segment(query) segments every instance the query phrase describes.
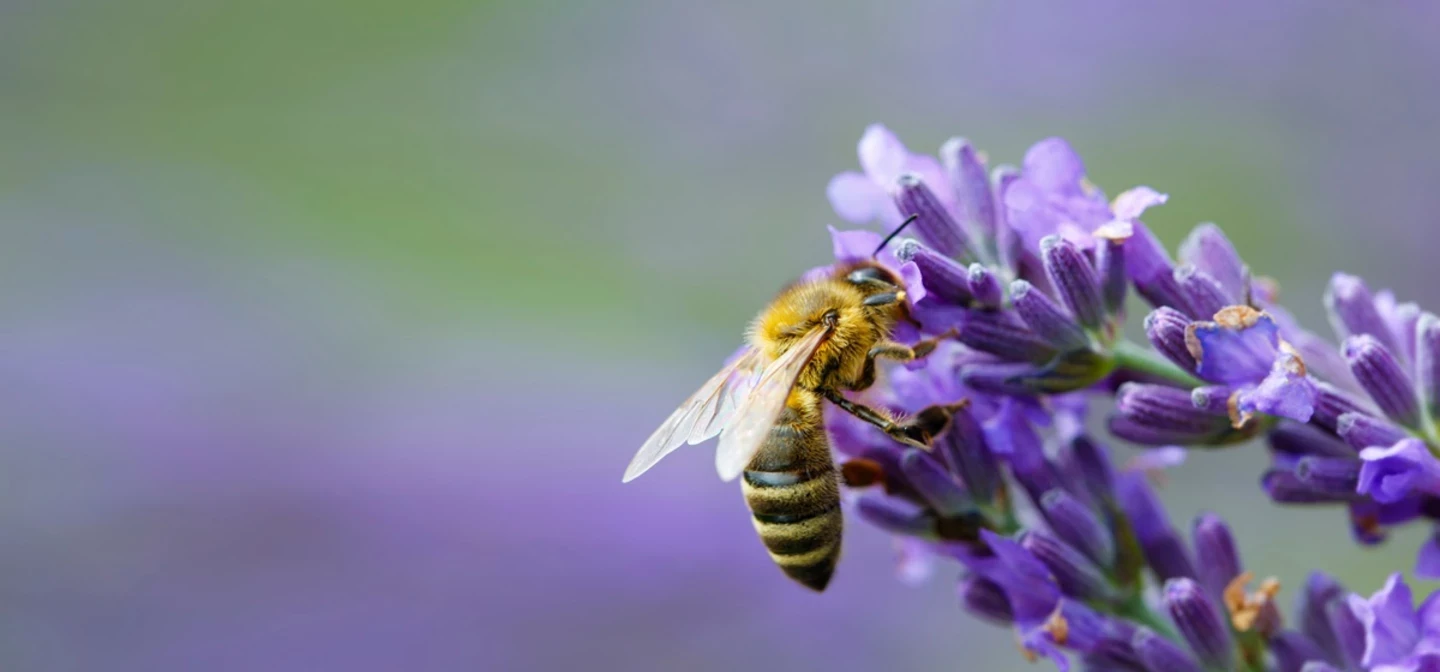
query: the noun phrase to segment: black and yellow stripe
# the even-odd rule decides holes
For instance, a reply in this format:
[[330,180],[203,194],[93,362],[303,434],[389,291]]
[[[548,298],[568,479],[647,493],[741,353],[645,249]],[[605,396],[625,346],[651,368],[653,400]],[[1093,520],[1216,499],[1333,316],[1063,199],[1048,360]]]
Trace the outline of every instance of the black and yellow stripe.
[[822,591],[829,582],[839,557],[843,522],[840,506],[838,473],[833,464],[823,427],[818,420],[818,412],[803,403],[789,406],[771,431],[764,444],[743,475],[742,490],[753,515],[754,526],[774,561],[791,578],[816,591]]

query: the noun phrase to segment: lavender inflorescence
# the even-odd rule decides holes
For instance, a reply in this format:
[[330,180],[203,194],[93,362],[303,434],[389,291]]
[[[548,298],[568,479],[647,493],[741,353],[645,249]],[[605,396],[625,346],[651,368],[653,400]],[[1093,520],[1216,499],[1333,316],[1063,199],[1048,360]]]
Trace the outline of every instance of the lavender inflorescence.
[[[1370,599],[1350,593],[1330,576],[1316,571],[1298,592],[1290,623],[1280,616],[1275,579],[1258,580],[1245,566],[1227,522],[1210,512],[1198,516],[1186,536],[1172,525],[1151,484],[1158,470],[1182,461],[1185,448],[1214,448],[1263,438],[1273,461],[1257,482],[1277,504],[1342,506],[1359,543],[1379,543],[1388,529],[1410,521],[1440,521],[1440,318],[1346,274],[1336,274],[1324,299],[1339,346],[1304,328],[1279,305],[1274,283],[1255,275],[1217,225],[1201,224],[1172,256],[1140,219],[1169,196],[1141,185],[1110,200],[1086,178],[1083,162],[1067,142],[1054,137],[1033,145],[1019,167],[988,167],[985,156],[964,139],[951,139],[935,157],[910,152],[887,128],[869,127],[858,145],[861,171],[837,174],[826,191],[838,216],[858,225],[878,221],[887,231],[916,215],[910,233],[877,256],[906,281],[911,336],[949,336],[924,360],[893,368],[864,400],[902,413],[943,406],[954,415],[928,451],[903,446],[843,413],[827,417],[855,514],[904,541],[908,572],[939,558],[960,564],[959,601],[967,613],[1016,629],[1023,654],[1089,670],[1440,670],[1440,597],[1416,607],[1398,573]],[[1100,439],[1085,431],[1088,404],[1099,395],[1114,398],[1109,433],[1153,449],[1117,468]],[[868,257],[881,238],[877,232],[831,230],[838,262]],[[1131,290],[1152,308],[1142,319],[1147,345],[1125,340],[1126,298]],[[1417,575],[1440,578],[1439,530],[1418,552]]]

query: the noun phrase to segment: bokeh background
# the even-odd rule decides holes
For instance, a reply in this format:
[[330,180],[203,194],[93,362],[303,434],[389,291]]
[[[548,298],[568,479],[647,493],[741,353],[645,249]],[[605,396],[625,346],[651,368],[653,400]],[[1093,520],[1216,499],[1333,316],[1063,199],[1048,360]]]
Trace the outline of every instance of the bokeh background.
[[[854,145],[866,123],[883,120],[917,150],[966,134],[998,161],[1017,161],[1031,141],[1053,134],[1071,139],[1110,194],[1143,182],[1173,195],[1146,219],[1173,246],[1194,223],[1213,219],[1228,230],[1253,266],[1279,280],[1293,310],[1322,331],[1322,283],[1339,267],[1437,307],[1440,8],[1430,3],[1221,2],[1188,11],[1118,3],[775,3],[132,0],[126,3],[8,0],[0,3],[0,669],[11,670],[734,670],[759,664],[790,669],[1026,670],[1007,633],[967,620],[954,604],[952,567],[918,589],[895,582],[888,540],[852,524],[841,571],[823,598],[790,585],[761,552],[735,487],[714,479],[708,447],[681,452],[623,489],[618,476],[647,433],[735,347],[743,324],[785,280],[828,258],[826,180],[856,164]],[[1308,567],[1323,566],[1366,593],[1409,561],[1421,535],[1412,529],[1377,551],[1353,547],[1339,511],[1276,509],[1254,485],[1264,457],[1254,449],[1201,455],[1176,472],[1163,494],[1181,525],[1205,508],[1232,519],[1249,566],[1285,580],[1287,605]]]

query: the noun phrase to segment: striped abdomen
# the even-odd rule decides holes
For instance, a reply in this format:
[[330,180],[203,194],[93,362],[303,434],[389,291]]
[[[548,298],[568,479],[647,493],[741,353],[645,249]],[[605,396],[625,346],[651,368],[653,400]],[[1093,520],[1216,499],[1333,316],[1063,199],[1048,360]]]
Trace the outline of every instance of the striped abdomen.
[[837,471],[834,466],[819,409],[818,398],[809,390],[795,389],[788,405],[743,475],[742,487],[756,529],[774,561],[791,578],[816,591],[824,590],[833,573],[840,551],[842,524]]

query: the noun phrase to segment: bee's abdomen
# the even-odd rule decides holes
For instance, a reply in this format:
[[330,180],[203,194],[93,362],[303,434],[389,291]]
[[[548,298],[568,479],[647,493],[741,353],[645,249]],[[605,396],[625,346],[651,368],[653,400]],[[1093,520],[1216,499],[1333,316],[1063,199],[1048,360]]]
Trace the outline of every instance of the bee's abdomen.
[[743,475],[742,487],[756,529],[774,561],[791,578],[816,591],[824,589],[833,573],[840,550],[842,523],[837,473],[831,459],[823,428],[818,425],[811,427],[787,409]]

